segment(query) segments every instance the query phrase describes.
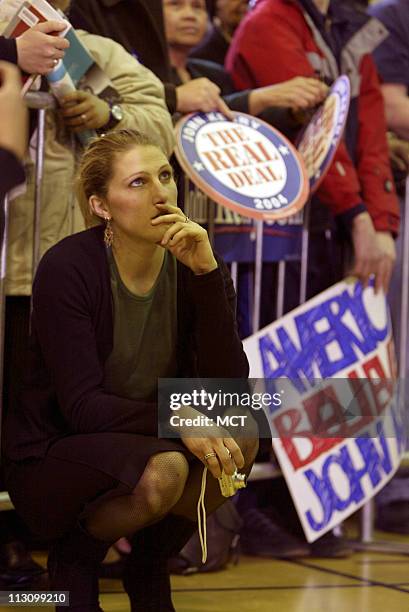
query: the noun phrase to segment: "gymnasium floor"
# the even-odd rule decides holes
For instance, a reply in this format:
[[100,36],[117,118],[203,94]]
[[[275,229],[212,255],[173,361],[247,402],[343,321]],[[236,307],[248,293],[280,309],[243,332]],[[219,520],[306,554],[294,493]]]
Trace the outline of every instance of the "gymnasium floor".
[[[238,565],[222,572],[173,578],[174,601],[177,612],[372,612],[409,612],[409,556],[396,554],[368,553],[360,552],[345,560],[306,559],[295,562],[289,562],[242,557]],[[129,612],[127,598],[122,590],[120,581],[110,580],[101,580],[101,602],[104,612]],[[398,541],[409,545],[409,537],[394,537]],[[41,562],[46,561],[43,554],[36,558]],[[39,609],[49,612],[54,608],[43,607]],[[23,612],[35,608],[18,607]],[[0,611],[9,612],[10,608],[0,607]],[[387,534],[376,534],[384,539]]]

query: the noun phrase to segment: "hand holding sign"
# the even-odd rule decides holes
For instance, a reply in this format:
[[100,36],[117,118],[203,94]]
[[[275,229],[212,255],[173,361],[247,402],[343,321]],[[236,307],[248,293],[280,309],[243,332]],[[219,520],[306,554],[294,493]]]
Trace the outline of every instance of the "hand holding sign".
[[234,114],[220,96],[221,90],[215,83],[206,78],[197,78],[177,87],[176,91],[177,99],[177,111],[181,113],[219,111],[232,121],[234,118]]
[[396,259],[396,251],[395,242],[390,232],[382,231],[377,231],[377,241],[382,254],[382,258],[375,284],[375,293],[382,287],[386,295],[388,291],[391,278]]
[[328,87],[323,83],[317,79],[301,77],[296,77],[287,81],[280,83],[252,90],[249,95],[249,113],[253,115],[258,115],[267,108],[272,107],[281,107],[288,108],[295,110],[310,108],[315,106],[322,102],[328,93]]
[[360,279],[364,286],[367,286],[371,275],[375,275],[375,293],[382,289],[387,294],[394,263],[396,258],[396,254],[394,242],[392,236],[387,232],[376,232],[369,214],[365,212],[358,215],[354,218],[352,226],[352,238],[354,250],[354,266],[351,273]]

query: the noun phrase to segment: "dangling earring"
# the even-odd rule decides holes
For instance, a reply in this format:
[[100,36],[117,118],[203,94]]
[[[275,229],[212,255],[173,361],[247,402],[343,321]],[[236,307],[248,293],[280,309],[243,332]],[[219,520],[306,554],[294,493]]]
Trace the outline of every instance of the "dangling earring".
[[107,247],[112,247],[113,242],[114,234],[111,223],[111,217],[106,217],[105,220],[106,222],[106,226],[104,232],[104,242]]

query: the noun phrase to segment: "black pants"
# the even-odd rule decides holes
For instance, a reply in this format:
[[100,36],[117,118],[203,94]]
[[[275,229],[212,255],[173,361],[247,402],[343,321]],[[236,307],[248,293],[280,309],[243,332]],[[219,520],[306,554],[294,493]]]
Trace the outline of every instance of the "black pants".
[[4,349],[4,372],[3,395],[3,421],[16,401],[18,395],[22,388],[24,372],[27,365],[27,356],[29,340],[30,300],[30,296],[8,296],[6,300],[5,334]]
[[49,455],[45,459],[27,461],[17,464],[7,464],[5,469],[6,479],[6,485],[13,491],[12,500],[20,516],[32,532],[44,539],[50,540],[60,537],[74,525],[84,510],[86,503],[114,491],[123,494],[130,491],[119,489],[119,482],[109,475],[92,467],[63,460]]
[[[3,396],[3,405],[2,422],[4,423],[7,413],[11,410],[22,387],[22,383],[26,362],[29,334],[30,302],[30,296],[12,296],[6,298],[6,311],[4,350]],[[17,539],[30,540],[32,536],[14,511],[0,512],[0,543]],[[0,479],[0,490],[5,489],[4,478],[2,473]]]

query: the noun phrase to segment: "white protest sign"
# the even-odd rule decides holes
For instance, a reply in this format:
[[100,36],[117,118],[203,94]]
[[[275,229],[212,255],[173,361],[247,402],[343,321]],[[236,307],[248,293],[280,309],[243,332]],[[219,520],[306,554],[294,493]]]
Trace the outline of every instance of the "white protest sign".
[[185,173],[196,186],[216,202],[245,216],[262,220],[276,220],[286,218],[298,212],[305,205],[309,192],[309,183],[305,168],[301,157],[291,143],[276,129],[259,119],[242,113],[235,113],[234,122],[218,112],[189,114],[178,122],[176,129],[176,156]]
[[268,416],[272,433],[274,450],[290,490],[307,539],[312,542],[344,520],[378,492],[396,472],[405,449],[404,433],[399,404],[396,400],[396,368],[390,320],[386,300],[383,294],[375,295],[372,287],[363,288],[359,282],[351,280],[339,283],[245,340],[244,345],[250,364],[250,377],[264,379],[262,384],[271,392],[278,391],[281,395],[281,406],[270,408]]

